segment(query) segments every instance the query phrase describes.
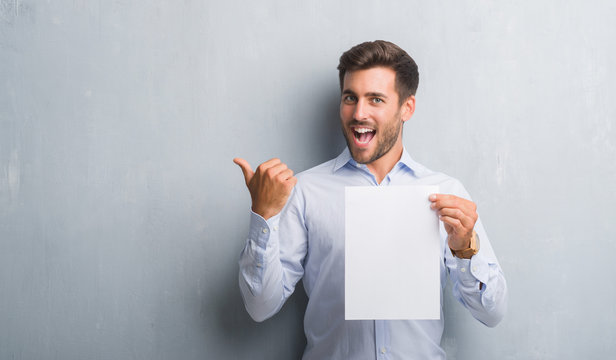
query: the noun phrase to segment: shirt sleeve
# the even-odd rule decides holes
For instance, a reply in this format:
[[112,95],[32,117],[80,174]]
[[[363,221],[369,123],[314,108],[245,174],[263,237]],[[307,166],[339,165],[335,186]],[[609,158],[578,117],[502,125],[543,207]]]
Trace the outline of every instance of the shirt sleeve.
[[284,303],[293,292],[296,284],[303,275],[303,261],[305,257],[307,246],[306,233],[303,221],[303,215],[298,203],[298,191],[296,186],[285,207],[281,213],[267,220],[251,211],[249,231],[244,248],[241,253],[239,261],[239,286],[246,309],[252,318],[256,321],[264,321],[278,312]]
[[[504,274],[497,260],[489,239],[479,218],[475,225],[475,230],[479,240],[479,252],[470,259],[461,259],[453,256],[448,246],[445,246],[445,261],[453,286],[453,296],[469,310],[473,317],[489,327],[494,327],[501,321],[505,314],[507,306],[507,286]],[[468,193],[462,188],[460,196],[469,199]]]

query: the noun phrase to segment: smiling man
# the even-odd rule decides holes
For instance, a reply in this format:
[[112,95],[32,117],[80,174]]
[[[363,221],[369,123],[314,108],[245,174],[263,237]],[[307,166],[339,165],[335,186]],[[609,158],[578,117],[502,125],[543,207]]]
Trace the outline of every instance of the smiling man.
[[378,66],[344,73],[342,84],[343,88],[340,109],[340,115],[342,123],[342,130],[353,159],[358,163],[365,164],[368,168],[377,178],[377,183],[381,182],[383,178],[401,156],[403,148],[402,141],[402,124],[410,118],[414,111],[415,103],[415,96],[401,97],[396,92],[396,72],[390,68]]
[[[453,295],[478,320],[488,326],[495,326],[503,317],[506,309],[507,289],[505,279],[477,213],[476,206],[460,182],[444,174],[432,171],[414,161],[405,150],[402,141],[402,125],[413,116],[415,108],[415,94],[418,84],[418,67],[406,52],[390,42],[376,41],[358,44],[342,55],[338,66],[341,90],[340,111],[341,127],[348,146],[338,157],[295,176],[280,159],[272,159],[260,165],[254,171],[244,159],[233,159],[241,168],[252,199],[251,219],[248,237],[240,258],[239,282],[246,309],[255,321],[262,321],[276,314],[302,278],[309,299],[304,320],[307,343],[303,359],[445,359],[445,353],[440,345],[444,324],[442,313],[439,320],[344,320],[344,188],[348,186],[381,186],[438,185],[442,193],[430,195],[431,206],[440,218],[441,248],[440,270],[441,294],[448,274],[453,284]],[[408,253],[408,261],[422,254]],[[379,239],[374,239],[374,246],[379,247]]]

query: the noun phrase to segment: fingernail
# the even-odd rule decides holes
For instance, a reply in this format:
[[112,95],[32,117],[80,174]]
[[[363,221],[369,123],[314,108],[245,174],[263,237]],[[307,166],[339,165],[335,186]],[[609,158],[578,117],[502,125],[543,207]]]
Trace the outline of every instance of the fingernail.
[[429,197],[430,200],[432,201],[436,200],[436,196],[435,194],[431,194]]

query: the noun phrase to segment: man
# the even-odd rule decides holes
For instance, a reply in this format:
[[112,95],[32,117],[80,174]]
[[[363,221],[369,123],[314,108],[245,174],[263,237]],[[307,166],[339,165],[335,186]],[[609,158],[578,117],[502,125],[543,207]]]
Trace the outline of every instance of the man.
[[[460,182],[441,173],[434,172],[415,162],[404,149],[402,141],[402,126],[414,113],[418,74],[417,65],[407,53],[394,44],[382,40],[356,45],[342,55],[338,66],[341,90],[340,114],[342,130],[348,147],[337,158],[295,176],[279,159],[272,159],[260,165],[254,172],[246,161],[238,158],[234,160],[242,169],[252,200],[252,211],[249,235],[240,259],[240,287],[247,311],[257,321],[262,321],[277,313],[302,277],[309,300],[305,314],[304,325],[307,343],[303,359],[445,359],[445,354],[440,344],[444,324],[442,313],[440,320],[344,321],[344,187],[349,186],[367,186],[438,185],[442,193],[430,195],[431,206],[439,216],[442,245],[440,269],[441,277],[441,296],[447,273],[453,283],[453,294],[471,313],[475,318],[488,326],[495,326],[503,317],[506,307],[506,282],[477,214],[475,205]],[[409,261],[419,254],[408,254]],[[370,226],[370,219],[366,219],[366,226]],[[373,246],[380,246],[376,238]]]

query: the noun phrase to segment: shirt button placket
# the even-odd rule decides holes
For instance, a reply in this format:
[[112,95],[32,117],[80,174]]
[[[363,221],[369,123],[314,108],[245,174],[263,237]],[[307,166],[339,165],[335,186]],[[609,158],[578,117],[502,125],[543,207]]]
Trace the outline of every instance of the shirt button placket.
[[382,320],[375,320],[375,326],[376,358],[381,360],[389,359],[388,353],[389,339],[388,333],[387,322]]

